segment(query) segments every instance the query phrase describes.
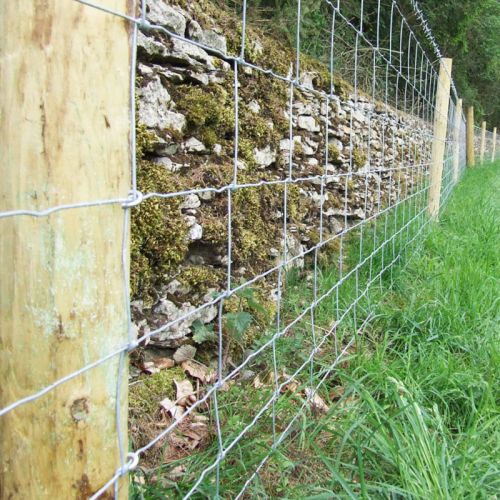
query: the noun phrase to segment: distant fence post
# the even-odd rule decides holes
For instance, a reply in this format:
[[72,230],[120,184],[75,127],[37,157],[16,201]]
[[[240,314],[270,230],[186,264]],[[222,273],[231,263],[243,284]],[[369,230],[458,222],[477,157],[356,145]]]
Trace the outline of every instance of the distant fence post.
[[474,110],[473,106],[469,106],[467,114],[466,143],[467,149],[466,153],[467,159],[467,167],[475,167],[475,156],[474,133]]
[[454,123],[454,130],[453,137],[454,145],[453,168],[453,181],[455,184],[458,180],[459,169],[460,151],[460,131],[462,123],[462,109],[463,103],[462,99],[458,99],[455,110]]
[[481,134],[480,155],[480,165],[484,164],[485,149],[486,143],[486,121],[482,121]]
[[[130,181],[130,97],[129,92],[131,51],[130,22],[73,1],[47,0],[25,0],[21,9],[18,2],[0,2],[0,137],[0,211],[29,209],[38,211],[59,205],[127,197]],[[127,343],[127,322],[122,263],[122,241],[125,210],[117,203],[100,206],[66,209],[40,217],[21,215],[0,217],[0,409],[31,395]],[[0,416],[0,498],[38,499],[49,498],[88,498],[111,478],[121,464],[115,411],[118,364],[117,356],[37,398]],[[122,446],[126,454],[127,369],[123,372],[119,419],[122,429]],[[105,6],[130,15],[133,2],[126,0],[102,0]],[[120,483],[119,498],[127,498],[127,483]]]
[[491,162],[494,162],[496,158],[496,141],[497,131],[497,127],[494,127],[493,131],[492,146],[492,151]]
[[442,176],[447,128],[451,80],[452,58],[443,58],[440,62],[440,66],[436,98],[436,104],[434,126],[434,138],[432,148],[432,155],[430,169],[430,181],[428,207],[429,214],[432,218],[437,219],[439,213]]

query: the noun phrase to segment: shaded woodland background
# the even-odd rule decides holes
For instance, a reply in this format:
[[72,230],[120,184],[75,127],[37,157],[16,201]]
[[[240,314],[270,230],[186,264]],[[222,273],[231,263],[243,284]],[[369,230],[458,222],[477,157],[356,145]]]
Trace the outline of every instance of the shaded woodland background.
[[[500,124],[500,94],[499,90],[500,74],[500,2],[496,0],[421,0],[420,5],[426,16],[444,57],[451,57],[454,61],[453,75],[459,95],[464,99],[465,106],[475,105],[477,123],[486,119],[489,128]],[[332,9],[327,0],[302,0],[301,50],[324,61],[328,59]],[[296,0],[250,0],[247,7],[249,21],[278,36],[294,47],[296,42]],[[353,67],[354,33],[337,22],[336,31],[336,69],[348,79]],[[377,35],[377,12],[378,0],[364,0],[364,32],[369,39],[375,40]],[[381,44],[388,43],[392,0],[381,0],[381,15],[379,33]],[[340,0],[341,11],[354,25],[359,25],[360,13],[360,0]],[[425,39],[409,0],[399,0],[397,4],[409,21],[421,42]],[[360,59],[360,67],[364,68],[366,83],[370,80],[371,62]],[[242,0],[225,0],[228,5],[241,12]],[[370,51],[365,47],[360,47],[359,56],[371,58]],[[393,26],[393,34],[399,42],[399,26]],[[435,56],[430,47],[425,47],[433,60]]]

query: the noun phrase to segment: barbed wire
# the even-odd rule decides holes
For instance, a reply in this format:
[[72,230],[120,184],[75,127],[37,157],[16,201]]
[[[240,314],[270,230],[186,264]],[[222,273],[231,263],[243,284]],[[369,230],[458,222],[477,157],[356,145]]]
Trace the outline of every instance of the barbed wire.
[[[47,217],[59,211],[119,204],[123,207],[121,267],[127,319],[127,339],[105,355],[21,399],[12,402],[0,410],[0,418],[24,405],[33,403],[58,387],[115,358],[119,363],[115,394],[115,425],[117,430],[120,465],[113,476],[90,497],[98,498],[113,487],[117,497],[119,480],[137,467],[146,452],[165,440],[189,415],[211,403],[218,450],[212,461],[204,466],[184,496],[189,498],[196,493],[209,474],[215,472],[216,494],[221,494],[221,468],[228,456],[271,410],[272,442],[255,467],[244,477],[236,498],[241,498],[275,451],[290,433],[297,421],[373,318],[370,310],[360,317],[362,300],[368,300],[370,292],[389,272],[392,281],[395,266],[407,262],[428,228],[427,203],[429,184],[430,149],[436,139],[432,126],[437,112],[434,104],[439,67],[430,58],[395,1],[391,4],[389,47],[380,45],[380,16],[382,5],[378,0],[375,44],[365,34],[363,4],[361,0],[359,27],[342,10],[340,2],[325,1],[331,9],[331,26],[329,72],[331,76],[329,93],[301,83],[301,0],[297,0],[295,60],[288,75],[258,65],[245,58],[247,39],[247,1],[243,0],[239,55],[232,55],[149,22],[145,0],[138,16],[116,11],[88,0],[73,0],[78,3],[128,22],[132,28],[132,57],[129,84],[130,96],[131,182],[130,191],[122,197],[51,206],[39,210],[21,209],[0,211],[0,218],[21,217]],[[138,32],[162,34],[205,50],[231,64],[234,95],[234,150],[231,182],[225,185],[166,192],[141,192],[137,181],[135,100],[137,39]],[[191,310],[140,335],[135,334],[132,319],[128,261],[129,213],[151,198],[172,199],[204,193],[222,194],[227,197],[227,282],[224,290]],[[120,419],[127,354],[154,337],[212,307],[217,307],[218,366],[217,378],[196,401],[145,445],[129,452],[123,448],[126,432]],[[249,68],[288,86],[288,152],[286,178],[242,183],[239,178],[240,89],[239,68]],[[232,266],[233,240],[233,198],[239,190],[258,189],[266,186],[283,187],[282,249],[277,263],[239,283],[235,283]],[[276,321],[267,339],[229,371],[225,373],[223,355],[227,343],[223,331],[223,308],[226,300],[273,275],[277,275]],[[247,423],[227,444],[224,440],[221,412],[217,398],[221,390],[250,364],[270,351],[271,355],[270,370],[275,376],[272,394]],[[336,28],[340,24],[355,34],[353,81],[353,90],[345,104],[349,109],[349,157],[346,171],[329,172],[330,114],[334,113],[331,105],[338,102],[334,84]],[[317,117],[324,125],[325,144],[323,174],[295,176],[297,164],[293,156],[294,130],[294,94],[298,91],[325,104],[324,114]],[[290,188],[310,184],[319,185],[318,243],[291,256],[288,249]],[[359,54],[362,45],[373,52],[371,98],[373,102],[381,90],[384,99],[382,112],[368,111],[367,116],[367,164],[360,170],[355,169],[353,154],[355,145],[354,112],[362,109],[358,82]],[[444,206],[465,166],[465,123],[461,115],[458,135],[452,125],[455,119],[457,94],[454,84],[450,102],[441,198]],[[312,257],[311,300],[293,317],[284,314],[283,286],[288,270],[306,257]],[[296,328],[307,328],[311,335],[311,347],[302,363],[289,375],[279,381],[278,343]],[[276,405],[283,396],[283,389],[307,372],[307,396],[279,435]],[[342,187],[343,209],[338,214],[343,220],[342,231],[324,237],[324,203],[330,180]],[[339,243],[338,279],[324,290],[320,284],[319,256],[334,242]],[[386,126],[391,116],[398,116],[407,128],[417,127],[406,143],[400,144],[400,156],[387,154],[388,144],[396,144],[396,134]],[[349,197],[353,180],[364,182],[362,192],[364,217],[357,222],[349,221]],[[334,306],[330,327],[320,333],[315,317],[317,310],[333,298]],[[334,355],[327,367],[313,376],[315,359],[331,340],[335,345]],[[425,17],[416,0],[410,1],[438,60],[442,57]],[[344,269],[344,259],[349,250],[346,238],[354,235],[359,249],[357,260],[349,269]],[[356,282],[355,298],[343,306],[342,287],[352,279]],[[376,160],[372,144],[376,133],[381,136],[382,160]],[[492,158],[499,156],[498,140],[488,134],[489,154]],[[400,24],[398,41],[392,36],[397,17]],[[384,88],[378,89],[376,75],[382,76]],[[370,199],[370,183],[376,183],[374,198]],[[368,276],[365,284],[359,281],[363,272]],[[348,331],[347,339],[338,334],[340,330]],[[453,159],[457,147],[459,151],[458,163]]]

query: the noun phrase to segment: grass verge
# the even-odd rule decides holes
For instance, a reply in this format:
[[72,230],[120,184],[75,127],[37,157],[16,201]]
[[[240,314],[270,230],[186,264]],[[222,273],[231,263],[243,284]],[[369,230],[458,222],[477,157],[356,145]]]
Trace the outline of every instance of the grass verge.
[[499,397],[500,378],[499,307],[499,217],[500,163],[469,171],[455,192],[438,225],[433,226],[421,250],[395,278],[393,286],[379,305],[372,309],[376,314],[369,334],[363,335],[349,364],[336,372],[345,393],[325,418],[305,425],[299,446],[283,454],[294,464],[289,474],[270,474],[279,483],[269,495],[269,483],[264,473],[254,491],[268,495],[291,498],[495,498],[500,490],[500,426]]
[[[247,367],[260,375],[260,383],[239,381],[218,396],[206,413],[213,419],[213,404],[217,404],[222,432],[202,450],[146,473],[146,481],[133,484],[132,497],[146,499],[184,496],[200,475],[218,456],[220,441],[228,451],[218,471],[213,467],[200,483],[195,498],[235,498],[257,466],[262,465],[244,495],[261,498],[494,498],[500,489],[498,388],[500,363],[498,320],[499,236],[498,227],[500,168],[499,164],[468,171],[442,216],[440,225],[434,225],[410,262],[404,260],[405,249],[420,242],[425,216],[413,218],[425,208],[425,199],[417,198],[380,218],[376,226],[368,227],[349,242],[349,252],[340,268],[317,255],[318,273],[312,281],[290,271],[283,300],[283,318],[296,318],[315,296],[311,282],[317,281],[316,297],[322,297],[344,276],[342,284],[317,304],[312,321],[308,314]],[[305,389],[316,386],[329,411],[324,415],[305,401]],[[280,397],[264,411],[258,411],[270,401],[285,373],[294,374],[293,383],[279,386]],[[328,335],[333,317],[344,316],[334,335]],[[348,352],[347,359],[331,369],[339,351]],[[263,463],[272,446],[283,434],[286,438]],[[387,265],[402,255],[406,267]],[[325,340],[309,363],[308,356],[321,339]],[[380,245],[389,234],[388,245]],[[370,322],[359,331],[364,319]],[[273,372],[273,357],[278,370]]]

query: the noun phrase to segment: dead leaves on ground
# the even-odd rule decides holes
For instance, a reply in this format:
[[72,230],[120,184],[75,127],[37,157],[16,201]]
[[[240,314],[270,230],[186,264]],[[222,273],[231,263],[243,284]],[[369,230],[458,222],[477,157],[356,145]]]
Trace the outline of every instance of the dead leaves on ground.
[[167,397],[162,400],[159,404],[164,422],[157,423],[158,427],[169,427],[174,420],[177,426],[162,440],[157,443],[157,448],[163,448],[163,462],[167,463],[182,457],[188,454],[195,449],[206,443],[210,434],[209,421],[207,416],[199,414],[194,411],[188,412],[189,408],[198,400],[196,392],[191,381],[187,379],[181,380],[173,379],[176,393],[176,397],[175,401]]
[[[164,438],[158,441],[152,450],[157,458],[164,464],[186,457],[208,444],[214,433],[213,424],[204,413],[209,408],[210,402],[205,402],[194,409],[192,406],[203,397],[208,386],[216,382],[217,378],[216,371],[194,359],[195,350],[180,349],[175,354],[174,359],[163,357],[142,364],[142,371],[148,374],[152,374],[179,366],[185,374],[185,379],[181,376],[173,379],[174,396],[167,387],[165,397],[158,402],[158,412],[151,423],[156,430],[156,434],[162,430],[171,428]],[[343,386],[330,387],[325,402],[324,393],[320,395],[317,389],[290,375],[284,369],[277,373],[273,370],[256,374],[250,370],[238,380],[230,380],[220,390],[229,390],[235,384],[241,385],[247,382],[250,391],[258,391],[279,389],[280,394],[288,397],[297,410],[303,405],[316,415],[324,415],[330,411],[330,402],[336,401],[343,411],[345,398]]]
[[206,384],[214,382],[216,379],[216,375],[215,371],[210,369],[204,365],[194,360],[188,360],[181,363],[181,368],[189,375],[194,378],[199,380],[202,383],[206,383]]

